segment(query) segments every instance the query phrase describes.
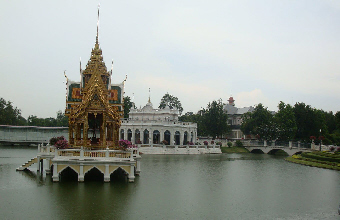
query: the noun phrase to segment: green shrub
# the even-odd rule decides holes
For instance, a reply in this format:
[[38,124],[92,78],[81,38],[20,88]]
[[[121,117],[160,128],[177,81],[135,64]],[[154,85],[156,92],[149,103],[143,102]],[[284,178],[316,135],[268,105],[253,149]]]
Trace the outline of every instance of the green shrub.
[[323,161],[334,162],[340,163],[340,157],[339,157],[335,155],[331,155],[331,153],[322,152],[321,155],[319,151],[319,153],[314,152],[312,153],[306,152],[302,154],[303,157],[308,158],[315,159],[319,161]]
[[227,143],[228,147],[232,147],[233,143],[232,145],[232,142],[229,142]]
[[243,147],[243,143],[239,140],[236,141],[236,146],[239,147]]

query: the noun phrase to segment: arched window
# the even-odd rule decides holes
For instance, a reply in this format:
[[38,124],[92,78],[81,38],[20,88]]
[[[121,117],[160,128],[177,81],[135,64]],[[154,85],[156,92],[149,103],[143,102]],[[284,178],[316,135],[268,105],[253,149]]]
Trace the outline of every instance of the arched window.
[[172,143],[170,143],[171,135],[170,131],[166,130],[164,133],[164,139],[166,142],[166,143],[170,145],[170,144],[174,144]]
[[121,129],[120,134],[120,139],[123,140],[124,140],[124,129]]
[[183,144],[186,145],[188,141],[188,133],[186,130],[184,133],[184,137]]
[[131,142],[132,137],[132,133],[131,129],[128,129],[127,133],[128,135],[127,139]]
[[158,130],[154,130],[153,133],[153,144],[160,144],[160,132]]
[[149,132],[146,128],[143,133],[144,139],[143,144],[149,144]]
[[175,139],[174,142],[175,140],[175,145],[180,145],[180,133],[181,132],[177,131],[175,133]]

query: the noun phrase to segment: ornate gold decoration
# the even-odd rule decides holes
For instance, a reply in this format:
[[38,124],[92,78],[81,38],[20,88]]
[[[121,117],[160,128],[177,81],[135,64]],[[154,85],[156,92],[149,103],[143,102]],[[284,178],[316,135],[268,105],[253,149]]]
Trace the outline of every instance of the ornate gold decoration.
[[118,101],[118,91],[116,90],[109,90],[110,94],[110,96],[108,100],[117,101]]
[[81,96],[80,88],[73,88],[72,91],[72,98],[75,99],[82,99],[82,94]]
[[[94,145],[88,137],[90,127],[89,118],[89,114],[94,114],[96,119],[100,115],[102,116],[100,126],[99,124],[100,136],[100,140],[96,142],[96,147],[114,147],[118,146],[118,137],[121,120],[122,111],[120,111],[118,106],[123,110],[123,104],[110,104],[108,100],[118,101],[118,90],[108,90],[107,85],[110,81],[111,74],[108,72],[103,60],[102,51],[99,46],[97,35],[95,45],[91,52],[91,56],[86,66],[86,69],[81,73],[84,77],[84,86],[80,84],[81,88],[72,88],[72,99],[81,99],[81,102],[69,102],[70,108],[66,109],[65,114],[69,116],[69,136],[70,144],[74,147]],[[81,139],[81,128],[83,135],[83,139]]]

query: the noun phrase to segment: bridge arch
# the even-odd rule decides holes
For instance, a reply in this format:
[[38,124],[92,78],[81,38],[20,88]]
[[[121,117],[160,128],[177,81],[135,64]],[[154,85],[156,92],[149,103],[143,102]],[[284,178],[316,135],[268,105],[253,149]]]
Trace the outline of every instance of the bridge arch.
[[66,166],[66,167],[59,171],[58,174],[60,180],[65,181],[78,181],[78,175],[79,175],[76,170],[69,166]]
[[110,180],[111,182],[120,181],[127,181],[127,178],[129,174],[125,169],[119,166],[115,170],[110,173]]
[[99,169],[95,166],[94,166],[85,173],[84,174],[84,181],[104,181],[104,173]]
[[120,169],[127,174],[131,173],[130,172],[130,166],[110,166],[109,171],[110,176],[112,174],[116,171]]
[[287,151],[284,149],[274,149],[270,150],[267,154],[274,155],[278,153],[279,152],[284,152],[284,154],[289,155]]
[[69,168],[79,175],[79,166],[77,167],[70,165],[58,165],[58,168],[57,173],[60,174],[66,169]]
[[264,154],[265,152],[260,149],[254,149],[250,151],[250,153],[259,154]]

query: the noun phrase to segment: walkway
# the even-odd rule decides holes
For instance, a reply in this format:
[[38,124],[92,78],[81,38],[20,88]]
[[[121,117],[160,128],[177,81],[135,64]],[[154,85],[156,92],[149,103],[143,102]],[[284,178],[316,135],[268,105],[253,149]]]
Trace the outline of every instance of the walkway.
[[295,154],[304,152],[308,152],[312,151],[311,149],[311,145],[304,145],[298,142],[292,142],[292,141],[284,143],[280,142],[276,143],[276,142],[269,143],[270,145],[267,144],[267,141],[244,141],[243,143],[245,148],[249,150],[249,152],[262,151],[262,152],[267,154],[274,153],[280,150],[284,151],[285,152],[290,156],[294,155]]

